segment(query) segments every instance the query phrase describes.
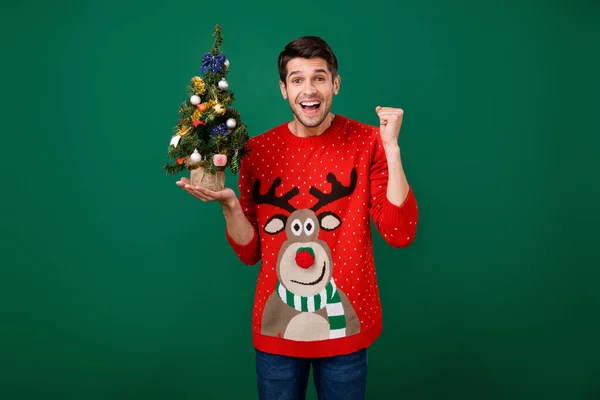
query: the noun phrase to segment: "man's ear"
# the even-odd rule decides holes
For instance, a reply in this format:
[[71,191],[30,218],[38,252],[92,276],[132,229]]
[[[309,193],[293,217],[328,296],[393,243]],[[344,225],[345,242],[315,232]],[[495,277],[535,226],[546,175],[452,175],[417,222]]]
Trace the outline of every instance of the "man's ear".
[[285,84],[280,79],[279,83],[281,92],[284,99],[287,99],[287,92]]
[[341,81],[341,77],[342,76],[338,75],[334,78],[333,87],[333,91],[334,95],[337,95],[339,92]]

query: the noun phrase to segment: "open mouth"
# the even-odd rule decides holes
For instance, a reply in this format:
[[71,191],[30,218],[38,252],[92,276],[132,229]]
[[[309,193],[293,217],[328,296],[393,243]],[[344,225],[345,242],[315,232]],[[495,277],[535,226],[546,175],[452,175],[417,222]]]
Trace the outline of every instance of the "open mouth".
[[296,283],[302,285],[314,285],[322,281],[325,275],[326,269],[326,262],[324,262],[322,270],[320,277],[316,280],[315,281],[306,283],[307,282],[301,282],[293,280],[290,280],[291,282]]
[[300,103],[300,104],[302,108],[305,112],[309,114],[316,113],[317,111],[320,107],[321,103],[320,101],[304,101]]

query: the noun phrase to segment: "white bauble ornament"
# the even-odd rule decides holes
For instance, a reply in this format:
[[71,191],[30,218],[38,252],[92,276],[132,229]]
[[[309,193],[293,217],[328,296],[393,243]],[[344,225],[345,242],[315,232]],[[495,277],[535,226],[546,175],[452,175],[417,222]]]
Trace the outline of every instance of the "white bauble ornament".
[[190,159],[192,162],[197,163],[201,161],[201,156],[197,150],[196,148],[193,153],[190,155]]
[[219,82],[218,85],[221,90],[225,90],[228,89],[229,84],[228,83],[225,79],[226,78],[222,78]]
[[236,120],[233,118],[229,118],[228,120],[227,118],[226,124],[228,128],[233,129],[236,125]]
[[200,104],[201,100],[201,98],[197,95],[193,95],[190,97],[190,101],[193,105],[197,105]]

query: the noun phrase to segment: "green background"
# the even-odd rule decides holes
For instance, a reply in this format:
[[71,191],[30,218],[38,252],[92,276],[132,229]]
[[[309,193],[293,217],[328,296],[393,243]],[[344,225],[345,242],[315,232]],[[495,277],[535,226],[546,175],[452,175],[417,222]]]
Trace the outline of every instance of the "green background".
[[[254,136],[292,117],[278,90],[277,55],[288,41],[305,34],[322,35],[339,57],[342,86],[332,111],[375,125],[377,104],[405,109],[400,141],[404,166],[421,207],[418,239],[407,249],[391,249],[377,235],[375,249],[384,314],[384,333],[370,351],[369,399],[600,399],[600,336],[598,171],[599,138],[600,4],[596,0],[424,1],[371,1],[358,5],[342,2],[235,2],[159,1],[20,1],[1,6],[3,179],[0,296],[0,399],[255,399],[253,351],[250,340],[251,305],[258,267],[243,266],[225,243],[223,219],[217,204],[203,204],[185,193],[161,169],[190,77],[197,74],[203,54],[211,47],[214,24],[221,24],[231,68],[228,79],[237,99],[236,106]],[[311,386],[309,399],[317,399]]]

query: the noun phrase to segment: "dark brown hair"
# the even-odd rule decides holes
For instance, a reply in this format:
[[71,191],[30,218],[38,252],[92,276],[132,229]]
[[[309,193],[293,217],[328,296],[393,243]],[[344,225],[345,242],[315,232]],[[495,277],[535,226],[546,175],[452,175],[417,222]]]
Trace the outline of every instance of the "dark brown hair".
[[280,54],[278,60],[278,68],[281,81],[286,83],[287,67],[288,61],[294,58],[323,58],[327,63],[328,68],[334,78],[337,76],[338,70],[338,63],[335,55],[330,47],[322,38],[315,36],[303,36],[287,44],[284,49]]

